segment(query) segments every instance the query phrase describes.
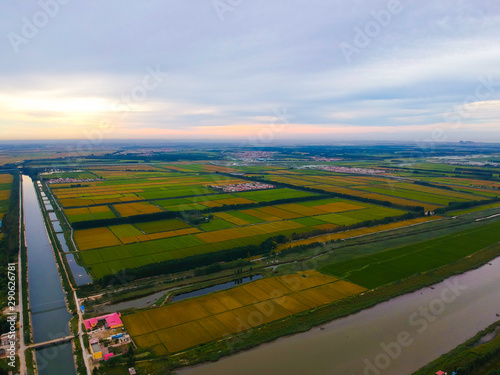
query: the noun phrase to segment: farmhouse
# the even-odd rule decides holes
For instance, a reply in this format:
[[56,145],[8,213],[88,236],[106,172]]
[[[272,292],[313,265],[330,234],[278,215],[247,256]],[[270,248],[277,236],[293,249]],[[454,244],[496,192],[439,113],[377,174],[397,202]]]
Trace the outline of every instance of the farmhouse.
[[106,329],[118,328],[123,326],[121,319],[121,313],[114,313],[106,315],[85,320],[84,324],[87,331],[95,328],[100,322],[104,321]]

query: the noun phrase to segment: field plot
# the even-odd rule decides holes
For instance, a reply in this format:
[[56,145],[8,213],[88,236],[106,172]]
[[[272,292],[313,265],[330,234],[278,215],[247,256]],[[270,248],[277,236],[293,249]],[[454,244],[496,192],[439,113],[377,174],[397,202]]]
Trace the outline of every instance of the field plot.
[[493,223],[482,227],[460,232],[428,241],[381,252],[373,255],[361,257],[323,267],[321,271],[347,280],[371,289],[387,283],[399,280],[414,274],[427,271],[454,262],[500,241],[500,223]]
[[149,222],[139,223],[135,224],[136,227],[142,231],[147,234],[176,230],[181,229],[188,228],[192,227],[190,225],[180,220],[176,219],[168,219],[166,220],[162,220]]
[[302,273],[260,280],[224,291],[158,308],[123,316],[125,326],[137,344],[143,348],[152,348],[156,351],[172,353],[178,352],[200,344],[208,342],[298,313],[362,292],[366,288],[313,271],[307,271]]
[[68,209],[64,209],[64,212],[71,223],[81,221],[104,219],[114,218],[117,216],[111,210],[108,206],[93,206],[89,207],[76,208]]
[[119,212],[122,217],[126,217],[135,215],[148,214],[153,213],[162,212],[163,210],[156,206],[148,202],[138,202],[134,203],[117,204],[113,207]]
[[448,190],[425,186],[406,182],[402,182],[388,178],[360,176],[316,175],[311,176],[303,175],[270,175],[266,177],[271,181],[290,184],[298,187],[303,186],[322,190],[328,192],[338,193],[390,202],[396,204],[407,206],[422,206],[428,211],[433,211],[437,208],[448,205],[451,202],[463,202],[477,200],[486,200],[489,195],[478,191],[458,191]]
[[118,245],[121,243],[117,237],[113,233],[110,229],[106,228],[97,228],[93,229],[87,229],[83,230],[75,231],[74,236],[76,242],[79,250],[86,250],[95,248],[100,247]]

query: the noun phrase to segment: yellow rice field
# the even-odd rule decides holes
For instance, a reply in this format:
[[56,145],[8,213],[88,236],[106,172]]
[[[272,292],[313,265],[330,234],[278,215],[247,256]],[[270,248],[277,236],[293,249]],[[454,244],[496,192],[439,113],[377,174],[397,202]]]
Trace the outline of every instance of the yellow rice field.
[[132,203],[118,204],[113,207],[119,212],[122,217],[126,217],[136,215],[147,214],[159,212],[163,212],[163,210],[158,207],[151,204],[147,202],[135,202],[137,203]]
[[207,243],[211,243],[246,237],[256,235],[272,233],[303,227],[303,225],[292,221],[278,221],[278,222],[259,224],[244,227],[234,228],[196,234],[195,236]]
[[311,270],[295,274],[259,280],[229,290],[213,293],[205,296],[123,316],[124,324],[138,346],[144,348],[152,348],[158,355],[178,352],[200,344],[212,341],[298,313],[336,301],[350,295],[361,293],[366,288]]
[[74,232],[74,238],[79,250],[82,250],[95,249],[93,248],[112,246],[121,244],[120,240],[106,227],[101,227],[99,228],[78,230]]
[[9,174],[0,174],[0,183],[12,183],[13,181],[13,175]]

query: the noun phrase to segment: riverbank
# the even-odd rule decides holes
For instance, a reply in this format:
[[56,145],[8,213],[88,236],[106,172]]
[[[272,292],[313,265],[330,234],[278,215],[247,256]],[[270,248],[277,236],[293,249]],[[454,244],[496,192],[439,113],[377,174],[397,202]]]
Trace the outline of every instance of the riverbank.
[[[455,371],[460,375],[481,375],[489,373],[489,371],[497,369],[500,365],[500,335],[498,331],[500,327],[500,320],[499,320],[477,334],[462,344],[416,372],[412,375],[422,375],[433,374],[441,370],[450,373]],[[483,343],[480,341],[490,334],[492,338]]]

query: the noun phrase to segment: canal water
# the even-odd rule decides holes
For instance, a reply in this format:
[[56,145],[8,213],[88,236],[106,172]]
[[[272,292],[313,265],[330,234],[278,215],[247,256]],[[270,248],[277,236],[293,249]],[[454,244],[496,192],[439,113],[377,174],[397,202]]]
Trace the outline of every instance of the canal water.
[[260,274],[259,275],[251,276],[228,282],[200,289],[195,290],[191,292],[179,294],[173,297],[172,302],[180,301],[188,298],[197,297],[211,293],[216,291],[220,291],[228,289],[248,282],[257,280],[263,277]]
[[[161,298],[164,294],[179,288],[173,288],[169,290],[165,290],[143,297],[121,302],[115,304],[99,306],[97,310],[101,313],[109,313],[133,308],[138,309],[153,306],[159,298]],[[263,278],[261,274],[243,278],[237,280],[215,285],[210,287],[199,289],[195,291],[174,296],[172,300],[174,302],[179,301],[183,299],[201,296],[216,291],[224,290],[250,281],[254,281]]]
[[[65,254],[68,264],[73,275],[75,281],[78,286],[84,285],[92,283],[92,279],[84,267],[81,266],[77,263],[73,254]],[[57,233],[56,236],[59,242],[64,253],[68,253],[69,251],[64,234],[65,233]]]
[[[28,257],[28,273],[30,306],[32,313],[32,318],[34,342],[38,343],[63,337],[69,335],[68,323],[72,316],[67,310],[65,302],[65,294],[62,288],[53,252],[45,229],[44,222],[37,195],[31,178],[23,176],[22,180],[26,241]],[[39,375],[66,374],[76,374],[71,349],[71,344],[67,343],[36,351],[37,362],[41,364],[39,368]]]
[[[351,375],[405,375],[410,374],[462,343],[499,319],[500,307],[500,257],[481,268],[450,278],[444,282],[393,299],[347,317],[339,319],[301,334],[292,335],[238,354],[222,359],[217,362],[180,370],[177,374],[186,375],[254,374],[269,375],[273,374],[301,375],[305,374],[328,375],[346,374]],[[441,369],[451,374],[451,369]]]

